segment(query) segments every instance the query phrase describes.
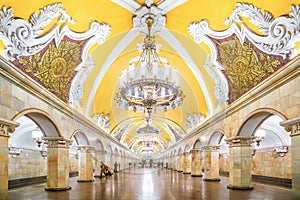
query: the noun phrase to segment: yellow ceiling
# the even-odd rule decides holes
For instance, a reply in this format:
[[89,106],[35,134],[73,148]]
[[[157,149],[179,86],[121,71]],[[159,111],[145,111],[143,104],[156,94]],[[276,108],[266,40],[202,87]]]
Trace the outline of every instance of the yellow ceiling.
[[[133,140],[131,136],[140,126],[145,125],[143,117],[134,118],[143,114],[130,111],[125,111],[116,107],[114,98],[119,87],[118,82],[118,78],[123,69],[128,69],[128,63],[130,59],[139,55],[136,44],[143,41],[143,35],[139,34],[124,49],[120,54],[115,57],[98,86],[97,90],[91,102],[89,98],[92,88],[99,73],[103,70],[103,66],[115,47],[133,27],[132,21],[134,14],[121,6],[109,0],[89,0],[81,1],[63,0],[61,5],[66,11],[76,22],[75,24],[66,23],[70,29],[76,32],[83,32],[88,30],[92,21],[105,22],[111,26],[111,34],[108,36],[103,44],[95,44],[89,51],[95,64],[95,66],[84,84],[84,95],[81,101],[82,107],[82,111],[88,118],[100,113],[110,114],[110,130],[121,128],[117,126],[124,120],[136,118],[130,121],[131,127],[127,132],[124,142]],[[206,61],[207,55],[211,53],[209,48],[204,43],[200,44],[195,43],[192,36],[188,32],[187,27],[192,22],[207,19],[212,29],[219,31],[229,28],[229,25],[224,24],[225,19],[231,15],[236,6],[237,1],[211,0],[212,1],[194,0],[189,0],[177,7],[167,12],[166,17],[166,27],[187,52],[201,74],[201,78],[206,85],[208,94],[212,105],[216,105],[216,99],[214,95],[215,84],[203,66]],[[195,113],[209,116],[209,109],[205,97],[203,88],[200,86],[196,76],[188,65],[188,58],[183,57],[163,38],[159,35],[156,35],[156,41],[162,44],[162,48],[159,52],[159,56],[167,58],[171,66],[177,70],[181,76],[181,88],[186,96],[180,109],[172,111],[155,113],[153,117],[162,117],[170,120],[181,126],[186,131],[186,126],[187,114],[191,114]],[[32,13],[47,5],[58,2],[57,1],[43,0],[38,1],[34,0],[21,1],[17,0],[2,1],[2,5],[13,8],[15,17],[22,18],[28,20]],[[290,5],[294,4],[297,5],[300,1],[290,0],[277,0],[275,4],[273,0],[248,0],[247,3],[251,3],[257,7],[270,12],[275,18],[281,15],[285,15],[290,12]],[[153,119],[153,124],[156,124],[163,134],[164,142],[173,140],[167,127],[162,121]],[[44,35],[54,27],[55,21],[44,29]],[[246,18],[245,22],[252,30],[258,32],[257,27],[253,26]],[[138,0],[137,2],[144,5],[144,0]],[[91,109],[87,111],[88,104],[92,104]],[[63,24],[57,23],[60,27]],[[2,43],[2,49],[5,48]],[[225,108],[224,104],[221,108]],[[166,124],[169,120],[165,120]],[[156,0],[155,3],[160,2]]]

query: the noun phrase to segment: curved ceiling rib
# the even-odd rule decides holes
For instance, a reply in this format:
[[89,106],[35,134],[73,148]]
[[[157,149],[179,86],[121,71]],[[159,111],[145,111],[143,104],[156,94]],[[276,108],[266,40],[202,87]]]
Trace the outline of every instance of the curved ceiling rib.
[[213,108],[211,99],[207,88],[202,75],[193,60],[185,49],[183,45],[178,41],[168,29],[164,28],[158,34],[166,41],[168,42],[170,46],[172,46],[175,51],[181,56],[186,63],[187,65],[193,73],[196,78],[203,92],[206,102],[208,109],[208,115],[211,115],[213,111]]
[[100,72],[97,76],[92,86],[91,90],[89,94],[87,103],[86,107],[86,111],[85,114],[87,118],[89,118],[90,112],[94,99],[95,95],[100,84],[105,74],[109,68],[110,66],[114,61],[120,54],[128,45],[133,39],[139,35],[139,32],[134,30],[134,28],[132,28],[122,39],[115,47],[108,57],[105,61],[103,67],[102,67]]

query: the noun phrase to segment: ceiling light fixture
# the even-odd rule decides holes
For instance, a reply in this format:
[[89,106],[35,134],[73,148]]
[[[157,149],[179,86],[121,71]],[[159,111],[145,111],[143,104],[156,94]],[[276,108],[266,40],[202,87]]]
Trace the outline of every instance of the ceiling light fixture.
[[179,75],[174,68],[172,69],[166,59],[159,57],[157,53],[158,46],[155,42],[155,36],[150,34],[154,21],[152,17],[147,17],[146,22],[148,29],[148,33],[144,38],[144,42],[142,46],[142,53],[139,59],[130,63],[128,70],[124,70],[120,78],[120,88],[115,98],[118,107],[124,110],[132,110],[135,112],[143,112],[147,114],[150,119],[151,113],[160,111],[161,110],[167,111],[169,109],[173,110],[179,108],[185,96],[179,86]]

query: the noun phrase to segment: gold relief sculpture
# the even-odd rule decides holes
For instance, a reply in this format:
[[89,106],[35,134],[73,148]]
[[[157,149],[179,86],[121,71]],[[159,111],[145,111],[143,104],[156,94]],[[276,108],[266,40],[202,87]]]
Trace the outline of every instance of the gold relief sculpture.
[[56,95],[64,101],[67,102],[69,97],[69,91],[71,84],[72,79],[76,73],[75,69],[81,61],[81,52],[84,41],[78,42],[65,39],[60,42],[58,48],[54,43],[50,43],[45,49],[45,50],[28,57],[21,57],[17,62],[23,66],[23,70],[29,75],[36,80],[45,86],[48,90]]
[[233,39],[217,43],[219,47],[219,62],[225,67],[224,73],[227,77],[229,85],[229,103],[231,103],[255,86],[271,74],[275,72],[282,64],[280,60],[260,52],[258,53],[251,47],[250,43],[245,42],[244,44],[241,44],[237,37],[233,37]]

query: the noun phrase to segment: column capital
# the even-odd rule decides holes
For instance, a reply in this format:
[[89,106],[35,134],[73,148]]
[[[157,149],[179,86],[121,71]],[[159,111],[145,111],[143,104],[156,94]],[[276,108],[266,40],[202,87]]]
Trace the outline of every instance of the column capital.
[[0,136],[8,137],[10,132],[11,133],[14,132],[15,128],[19,126],[19,123],[12,121],[1,118],[0,119]]
[[229,145],[229,149],[231,147],[235,147],[240,146],[238,147],[245,146],[251,146],[251,145],[254,141],[255,137],[251,136],[233,136],[235,137],[231,137],[227,139],[225,139],[226,143]]
[[192,149],[191,148],[190,153],[197,152],[201,152],[203,150],[201,149]]
[[203,151],[218,151],[219,150],[221,146],[219,145],[204,145],[206,146],[202,146],[201,149]]
[[44,139],[48,145],[48,147],[56,148],[63,147],[67,147],[67,148],[71,145],[73,141],[65,138],[63,137],[42,137],[43,141]]
[[84,150],[82,149],[89,150],[94,150],[94,147],[90,145],[77,145],[77,149],[80,150]]
[[299,117],[297,118],[296,118],[288,120],[281,122],[280,121],[280,125],[284,127],[286,131],[290,132],[291,133],[290,135],[291,137],[295,136],[300,135],[300,117]]

